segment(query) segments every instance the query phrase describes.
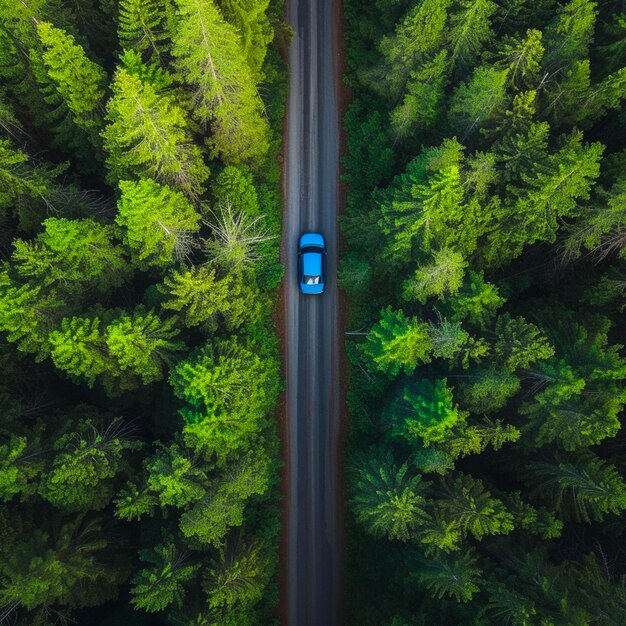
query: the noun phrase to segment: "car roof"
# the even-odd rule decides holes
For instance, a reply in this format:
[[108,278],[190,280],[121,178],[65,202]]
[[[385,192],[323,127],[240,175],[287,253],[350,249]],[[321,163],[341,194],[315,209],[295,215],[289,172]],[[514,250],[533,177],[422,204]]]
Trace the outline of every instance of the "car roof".
[[320,275],[322,274],[322,257],[321,253],[315,252],[307,252],[302,255],[303,261],[303,274],[311,276]]
[[308,245],[318,246],[325,247],[324,237],[319,233],[309,232],[302,235],[300,239],[300,249]]

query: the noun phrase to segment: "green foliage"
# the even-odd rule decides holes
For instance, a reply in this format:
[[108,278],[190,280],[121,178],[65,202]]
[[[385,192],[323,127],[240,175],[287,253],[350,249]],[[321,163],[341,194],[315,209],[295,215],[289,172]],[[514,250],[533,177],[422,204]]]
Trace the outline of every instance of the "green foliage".
[[118,181],[138,177],[151,177],[184,193],[191,198],[197,197],[203,190],[203,184],[208,176],[208,169],[204,163],[200,149],[191,140],[188,120],[172,94],[159,94],[152,85],[121,67],[116,70],[112,85],[113,94],[107,105],[106,119],[109,123],[102,132],[109,170],[108,180],[112,185]]
[[400,311],[394,311],[389,307],[381,311],[381,320],[369,331],[366,342],[363,346],[363,353],[375,368],[394,378],[402,369],[407,374],[413,372],[418,364],[430,362],[429,354],[431,347],[427,324],[408,318]]
[[180,549],[171,540],[156,546],[152,549],[144,549],[140,551],[140,560],[149,566],[139,571],[132,581],[131,593],[133,597],[131,601],[134,607],[151,612],[161,611],[172,604],[181,607],[185,597],[184,585],[195,577],[200,564],[190,564],[185,551]]
[[213,0],[176,0],[179,23],[173,39],[173,54],[175,58],[177,71],[191,90],[192,112],[197,120],[212,129],[211,144],[213,153],[220,156],[228,163],[248,162],[259,165],[268,149],[269,143],[269,127],[263,111],[263,105],[256,91],[250,68],[245,59],[239,38],[234,28],[224,21]]
[[469,552],[465,552],[458,555],[450,555],[440,554],[425,561],[424,566],[419,575],[420,582],[425,585],[433,597],[440,600],[446,596],[454,598],[458,602],[469,602],[476,593],[480,591],[480,576],[482,571],[477,565],[477,559]]
[[209,606],[214,607],[231,607],[237,605],[248,605],[253,604],[261,598],[267,578],[268,555],[261,544],[239,542],[234,545],[230,544],[225,548],[220,548],[218,558],[213,559],[204,582],[203,586],[209,598]]
[[36,488],[35,480],[42,471],[42,461],[38,456],[37,444],[28,442],[26,438],[12,434],[6,444],[0,445],[0,497],[5,503],[18,495],[23,499],[33,494]]
[[119,15],[118,38],[123,49],[132,50],[160,59],[168,50],[168,34],[166,28],[166,3],[161,0],[119,0]]
[[508,313],[499,316],[496,322],[495,332],[497,336],[494,348],[497,356],[510,371],[514,371],[520,368],[527,368],[536,361],[548,359],[554,355],[554,351],[546,339],[535,325],[527,322],[521,317],[512,318]]
[[44,50],[42,57],[48,76],[71,113],[73,121],[78,127],[86,131],[93,144],[98,147],[101,142],[99,134],[102,124],[101,105],[104,94],[105,73],[99,66],[88,59],[83,49],[77,44],[72,36],[46,22],[39,22],[37,26],[37,32]]
[[114,238],[115,230],[110,226],[104,226],[91,219],[82,219],[49,218],[43,222],[44,231],[37,235],[34,241],[15,240],[13,258],[16,272],[22,277],[44,286],[54,285],[62,290],[67,290],[70,295],[78,296],[87,287],[92,287],[101,292],[106,292],[112,288],[121,286],[129,276],[129,270],[123,250],[116,243]]
[[200,217],[182,193],[173,190],[150,179],[143,179],[139,181],[119,181],[121,196],[118,202],[118,214],[115,221],[125,229],[125,242],[132,251],[140,267],[159,266],[167,266],[176,260],[181,261],[189,256],[194,245],[194,236],[199,230]]
[[392,434],[403,438],[414,445],[420,441],[426,448],[433,443],[445,441],[450,431],[459,421],[463,421],[465,416],[453,403],[452,390],[447,387],[447,381],[443,379],[433,381],[426,379],[422,379],[403,389],[400,396],[392,403],[387,412],[387,417],[390,421]]
[[171,373],[171,383],[177,396],[189,405],[180,411],[186,422],[184,433],[187,444],[192,448],[216,455],[219,459],[226,459],[245,448],[252,437],[258,434],[262,419],[275,401],[278,389],[277,363],[267,358],[263,360],[258,355],[234,340],[217,340],[200,348],[188,359],[180,362]]
[[229,528],[242,525],[246,502],[251,496],[261,494],[267,490],[269,478],[269,459],[262,453],[248,452],[226,467],[223,475],[213,485],[205,497],[197,502],[180,517],[180,530],[185,537],[194,539],[203,544],[210,544],[216,547],[220,546]]
[[54,459],[50,472],[43,476],[40,487],[40,493],[49,502],[55,506],[70,511],[100,510],[108,504],[113,494],[113,480],[125,466],[123,455],[126,450],[131,450],[141,444],[127,440],[128,430],[118,418],[104,427],[98,428],[87,420],[81,425],[81,431],[64,435],[55,442],[54,447],[58,452]]
[[403,295],[407,299],[416,299],[424,305],[429,297],[436,296],[440,298],[445,295],[455,296],[461,287],[465,270],[467,263],[461,254],[447,248],[443,248],[433,254],[433,264],[419,267],[416,272],[414,278],[406,282]]
[[353,492],[351,503],[356,519],[368,532],[376,537],[407,541],[412,538],[423,514],[424,498],[422,494],[424,486],[419,475],[412,476],[406,463],[399,467],[394,462],[390,452],[382,449],[360,457],[354,463],[351,469]]

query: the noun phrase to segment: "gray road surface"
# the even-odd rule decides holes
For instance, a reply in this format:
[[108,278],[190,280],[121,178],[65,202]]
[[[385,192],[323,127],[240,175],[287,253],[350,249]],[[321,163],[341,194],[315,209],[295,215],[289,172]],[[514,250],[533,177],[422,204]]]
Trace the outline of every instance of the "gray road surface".
[[[286,339],[286,385],[288,448],[287,599],[289,626],[332,626],[336,624],[339,589],[339,541],[337,456],[339,431],[339,364],[338,299],[336,287],[337,236],[338,118],[336,85],[335,38],[333,34],[333,0],[287,0],[289,21],[296,34],[290,48],[290,90],[288,104],[286,172],[285,185],[287,205],[283,228],[284,260],[286,267],[285,305]],[[327,240],[327,289],[322,296],[305,296],[299,293],[297,282],[297,241],[303,231],[320,231]]]

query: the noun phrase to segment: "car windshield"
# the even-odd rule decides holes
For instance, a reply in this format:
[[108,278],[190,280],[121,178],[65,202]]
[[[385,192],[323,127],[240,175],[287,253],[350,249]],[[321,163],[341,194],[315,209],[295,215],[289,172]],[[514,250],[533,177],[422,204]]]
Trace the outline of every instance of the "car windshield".
[[320,284],[320,279],[322,278],[318,275],[304,275],[304,283],[308,285],[315,285]]

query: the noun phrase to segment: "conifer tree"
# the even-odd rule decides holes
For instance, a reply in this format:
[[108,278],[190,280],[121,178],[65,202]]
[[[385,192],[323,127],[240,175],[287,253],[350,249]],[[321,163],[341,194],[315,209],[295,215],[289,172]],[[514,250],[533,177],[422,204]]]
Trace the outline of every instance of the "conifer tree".
[[203,162],[201,151],[191,140],[188,122],[182,109],[177,105],[173,96],[159,94],[151,84],[143,81],[123,68],[117,68],[112,85],[113,95],[107,105],[107,119],[109,123],[102,132],[109,170],[109,182],[114,184],[119,180],[130,179],[139,176],[150,177],[181,191],[193,199],[202,193],[204,183],[208,176],[208,169]]
[[149,58],[155,58],[158,62],[163,54],[167,52],[169,35],[166,25],[166,3],[162,0],[120,0],[119,13],[118,38],[123,49],[143,53]]
[[102,101],[104,94],[103,86],[106,74],[98,65],[88,59],[83,49],[77,44],[72,36],[46,22],[42,22],[37,25],[37,32],[44,50],[42,56],[47,74],[72,116],[73,122],[87,133],[93,145],[97,147],[101,144],[100,132],[102,124]]
[[118,214],[115,221],[125,228],[125,242],[133,252],[140,267],[146,268],[152,266],[162,267],[170,264],[176,260],[183,261],[189,256],[194,246],[194,236],[200,229],[200,216],[181,192],[175,191],[150,179],[142,179],[138,181],[119,181],[121,196],[118,202]]
[[245,59],[241,46],[241,42],[234,28],[224,21],[213,0],[177,0],[179,23],[174,37],[173,48],[177,71],[192,90],[192,111],[197,120],[205,125],[209,124],[212,131],[211,143],[214,152],[220,155],[228,163],[250,162],[259,166],[269,146],[269,127],[264,114],[262,103],[255,89],[251,71]]

